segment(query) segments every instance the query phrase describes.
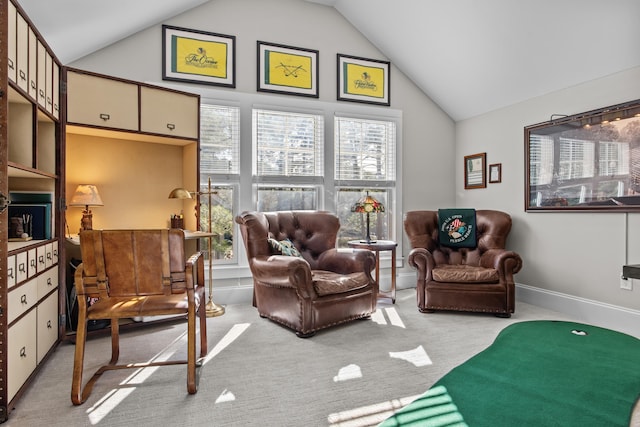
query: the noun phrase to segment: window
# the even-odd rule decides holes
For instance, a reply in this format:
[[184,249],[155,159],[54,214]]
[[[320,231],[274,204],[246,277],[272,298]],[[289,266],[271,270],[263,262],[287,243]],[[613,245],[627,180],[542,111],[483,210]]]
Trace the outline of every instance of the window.
[[317,209],[320,205],[319,199],[324,183],[324,120],[323,115],[253,109],[253,177],[257,190],[257,210],[264,211],[307,209]]
[[334,129],[335,133],[335,163],[336,211],[340,219],[341,227],[338,238],[340,246],[345,246],[348,240],[364,238],[366,231],[366,218],[362,214],[351,212],[351,207],[368,192],[385,206],[385,212],[370,214],[371,236],[380,239],[392,239],[391,213],[395,210],[393,204],[393,193],[396,183],[396,124],[392,121],[363,119],[346,117],[336,117]]
[[[208,104],[203,99],[201,103],[200,142],[200,230],[209,231],[209,213],[211,213],[211,230],[217,235],[212,239],[213,257],[220,262],[230,262],[235,260],[234,254],[237,243],[234,238],[234,221],[236,201],[240,175],[239,152],[240,141],[239,122],[240,109],[236,107],[221,106]],[[201,247],[206,248],[206,239],[202,240]],[[213,183],[209,190],[209,179]],[[211,208],[209,204],[209,196],[211,196]]]

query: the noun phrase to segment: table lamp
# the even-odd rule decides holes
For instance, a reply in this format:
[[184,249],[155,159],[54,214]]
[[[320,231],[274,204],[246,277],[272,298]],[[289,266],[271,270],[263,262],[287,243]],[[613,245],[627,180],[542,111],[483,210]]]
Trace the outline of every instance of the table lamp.
[[385,210],[384,205],[370,195],[368,190],[365,197],[359,200],[352,206],[351,211],[359,213],[366,213],[366,240],[362,241],[362,243],[375,243],[375,241],[372,241],[370,235],[370,214],[375,213],[384,212]]
[[91,184],[79,184],[77,187],[70,201],[69,206],[75,207],[79,206],[84,207],[79,233],[85,230],[92,230],[92,212],[89,208],[92,206],[102,206],[104,205],[96,186]]

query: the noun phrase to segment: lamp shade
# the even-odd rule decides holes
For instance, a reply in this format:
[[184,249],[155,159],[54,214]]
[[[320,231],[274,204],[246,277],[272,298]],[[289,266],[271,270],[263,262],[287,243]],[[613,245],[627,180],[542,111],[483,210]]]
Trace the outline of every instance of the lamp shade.
[[100,196],[96,186],[91,184],[81,184],[77,186],[77,187],[70,201],[69,206],[82,206],[86,207],[91,206],[103,206],[103,202]]
[[384,212],[385,210],[384,205],[374,198],[375,197],[370,196],[367,190],[366,196],[358,201],[352,206],[351,211],[361,213],[371,213]]
[[168,198],[173,199],[192,199],[192,197],[191,193],[187,190],[183,188],[174,188],[170,193],[168,197]]

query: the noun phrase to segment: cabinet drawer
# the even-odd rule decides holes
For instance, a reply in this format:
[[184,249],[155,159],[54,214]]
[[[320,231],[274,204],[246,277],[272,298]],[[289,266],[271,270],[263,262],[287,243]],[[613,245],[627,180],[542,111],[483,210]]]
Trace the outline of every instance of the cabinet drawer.
[[47,246],[44,245],[37,247],[37,271],[40,272],[44,271],[46,268],[46,247]]
[[28,265],[28,256],[26,251],[16,254],[16,285],[26,280],[28,275],[27,269]]
[[7,310],[8,320],[7,318],[8,324],[12,322],[22,314],[34,306],[37,301],[37,279],[36,277],[8,293],[7,301],[8,305]]
[[15,255],[12,255],[7,257],[7,288],[9,288],[13,287],[16,283],[16,259]]
[[138,131],[138,85],[80,73],[68,72],[67,77],[67,121],[71,123],[93,125],[102,127]]
[[197,138],[198,134],[199,102],[198,97],[147,87],[141,87],[141,131],[185,138]]
[[34,248],[28,250],[27,255],[28,264],[27,269],[27,275],[29,278],[33,276],[37,273],[37,250]]
[[54,289],[58,287],[58,267],[56,266],[45,271],[44,273],[37,277],[37,300],[41,300],[46,294],[50,292]]
[[7,355],[8,387],[7,391],[8,395],[8,402],[12,399],[23,384],[36,367],[37,350],[36,323],[37,317],[35,309],[10,328],[8,332]]
[[57,340],[58,334],[58,326],[57,322],[58,316],[58,292],[56,292],[39,304],[37,310],[37,363],[38,365]]

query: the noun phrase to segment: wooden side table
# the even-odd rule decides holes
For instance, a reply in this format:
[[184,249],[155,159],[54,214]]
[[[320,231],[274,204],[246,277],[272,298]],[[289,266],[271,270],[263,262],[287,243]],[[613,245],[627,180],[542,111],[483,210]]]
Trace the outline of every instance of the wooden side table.
[[395,303],[396,297],[396,252],[397,242],[388,240],[378,240],[367,243],[366,241],[356,240],[352,240],[347,243],[350,248],[367,249],[375,252],[376,258],[375,279],[379,286],[380,284],[379,278],[380,262],[380,251],[391,251],[392,255],[391,268],[391,287],[389,291],[379,291],[378,298],[384,298],[391,299],[392,303]]

